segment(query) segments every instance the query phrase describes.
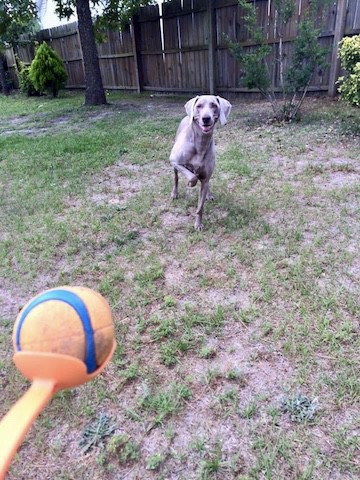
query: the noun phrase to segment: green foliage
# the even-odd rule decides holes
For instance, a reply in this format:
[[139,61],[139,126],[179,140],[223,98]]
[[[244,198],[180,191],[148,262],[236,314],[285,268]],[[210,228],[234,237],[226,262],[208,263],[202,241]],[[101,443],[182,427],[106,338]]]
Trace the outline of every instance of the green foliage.
[[280,30],[283,24],[285,26],[290,21],[294,14],[295,10],[295,2],[292,0],[275,0],[275,2],[274,3],[278,18],[278,23]]
[[165,460],[165,456],[163,454],[159,453],[155,453],[148,458],[146,468],[149,470],[158,470],[161,465]]
[[256,49],[251,52],[245,52],[243,48],[239,44],[230,42],[229,45],[229,50],[238,60],[242,62],[243,68],[242,84],[250,89],[257,88],[265,95],[270,86],[271,82],[266,63],[266,58],[271,52],[271,47],[263,44],[259,45]]
[[346,70],[346,75],[339,78],[338,83],[340,84],[339,91],[341,98],[353,105],[360,106],[360,34],[352,37],[345,37],[339,44],[339,55],[342,67]]
[[[101,14],[98,14],[95,19],[95,29],[98,34],[107,30],[118,30],[123,28],[130,22],[132,17],[140,7],[156,3],[154,0],[89,0],[89,4],[94,7],[101,5]],[[69,18],[76,12],[76,0],[55,0],[56,8],[56,12],[60,18]]]
[[101,15],[96,18],[95,27],[99,32],[109,29],[116,29],[114,30],[122,29],[129,24],[133,16],[139,8],[156,2],[152,0],[107,0],[105,3],[105,7]]
[[169,416],[179,412],[184,402],[191,398],[192,393],[187,385],[180,383],[173,383],[165,390],[160,391],[155,394],[146,391],[144,396],[141,399],[138,406],[140,410],[150,412],[155,415],[154,424],[159,426]]
[[37,25],[36,22],[36,2],[33,0],[0,0],[0,48],[6,43],[13,45],[18,44],[20,35],[24,33],[34,33]]
[[57,97],[59,90],[64,87],[65,82],[67,78],[67,75],[62,61],[55,51],[44,42],[37,48],[35,56],[30,68],[29,76],[35,87],[39,92],[50,91],[54,97]]
[[[258,89],[271,103],[275,118],[280,121],[290,121],[295,118],[304,99],[312,76],[316,68],[325,66],[325,59],[328,51],[321,47],[318,42],[319,31],[314,27],[315,21],[316,9],[323,0],[312,2],[303,20],[299,23],[298,32],[294,45],[294,53],[286,69],[285,64],[285,56],[283,52],[283,40],[287,27],[295,12],[294,2],[290,0],[275,0],[274,5],[276,12],[276,33],[278,48],[275,48],[275,44],[269,45],[263,31],[258,25],[255,2],[249,4],[247,0],[239,0],[239,4],[244,12],[243,18],[254,45],[252,49],[237,42],[228,42],[230,53],[242,63],[242,84],[250,89]],[[279,66],[280,86],[283,100],[280,106],[272,83],[271,70],[275,64]]]
[[243,70],[242,83],[249,89],[257,88],[265,95],[270,85],[270,79],[266,63],[266,59],[271,52],[271,47],[265,44],[265,39],[261,29],[257,25],[256,11],[251,3],[249,3],[245,0],[239,0],[239,4],[244,12],[243,18],[250,36],[257,45],[255,49],[250,52],[242,47],[239,43],[229,41],[229,49],[233,56],[239,60],[243,66]]
[[125,463],[131,461],[135,461],[139,459],[140,455],[139,450],[139,446],[131,440],[129,436],[125,435],[116,434],[111,437],[106,447],[106,451],[107,453],[115,455],[121,463]]
[[40,95],[40,93],[35,87],[30,77],[30,66],[25,66],[25,64],[19,60],[17,62],[18,67],[18,71],[19,85],[21,92],[27,95],[28,96],[36,96]]
[[339,88],[340,97],[347,101],[351,104],[360,107],[360,61],[355,66],[351,74],[345,77],[340,77],[338,82],[342,82]]
[[352,72],[359,61],[360,63],[360,35],[355,35],[355,36],[343,38],[339,43],[339,57],[341,61],[341,66],[348,72]]
[[308,85],[314,72],[317,67],[325,67],[326,65],[325,58],[327,54],[328,50],[320,46],[317,39],[320,31],[314,27],[314,22],[308,17],[303,20],[299,25],[298,34],[294,42],[294,52],[291,63],[286,73],[286,89],[288,92],[295,93],[300,91]]
[[4,94],[8,95],[11,85],[11,81],[4,68],[4,57],[3,52],[9,45],[14,46],[20,44],[20,34],[27,33],[33,34],[36,28],[36,4],[34,0],[0,0],[0,89]]

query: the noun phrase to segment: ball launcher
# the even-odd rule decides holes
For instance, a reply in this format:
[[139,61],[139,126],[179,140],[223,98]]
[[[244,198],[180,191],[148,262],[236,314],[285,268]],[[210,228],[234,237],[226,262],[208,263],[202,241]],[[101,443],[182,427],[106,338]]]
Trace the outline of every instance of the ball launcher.
[[103,371],[110,360],[116,347],[111,310],[107,302],[99,293],[84,287],[62,287],[45,291],[28,302],[20,312],[15,322],[13,334],[14,353],[13,360],[18,370],[31,382],[31,386],[3,418],[0,423],[0,479],[4,478],[14,456],[34,421],[58,390],[72,388],[90,381]]

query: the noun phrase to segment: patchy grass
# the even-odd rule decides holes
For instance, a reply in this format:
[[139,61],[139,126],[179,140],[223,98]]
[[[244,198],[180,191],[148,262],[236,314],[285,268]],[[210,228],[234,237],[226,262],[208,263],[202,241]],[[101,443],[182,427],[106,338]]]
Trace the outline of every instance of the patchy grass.
[[[187,189],[182,178],[179,200],[169,200],[173,173],[167,161],[186,98],[109,94],[109,106],[86,108],[80,94],[65,93],[61,99],[0,97],[0,385],[2,392],[1,416],[5,413],[28,386],[12,364],[11,336],[14,319],[26,301],[41,290],[65,284],[84,285],[100,291],[112,306],[118,346],[112,362],[101,376],[79,388],[58,393],[33,426],[12,465],[9,479],[119,478],[226,479],[354,479],[359,477],[359,295],[360,173],[359,112],[337,102],[313,98],[306,103],[301,122],[282,127],[266,122],[269,112],[266,103],[235,100],[229,124],[215,133],[218,155],[212,186],[216,201],[205,205],[205,230],[200,233],[192,230],[197,189]],[[86,432],[86,452],[79,446]]]

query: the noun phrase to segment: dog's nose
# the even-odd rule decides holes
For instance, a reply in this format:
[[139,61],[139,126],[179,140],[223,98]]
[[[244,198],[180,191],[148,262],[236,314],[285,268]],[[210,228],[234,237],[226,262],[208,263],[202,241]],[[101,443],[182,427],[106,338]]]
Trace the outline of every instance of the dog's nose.
[[205,125],[209,125],[211,122],[211,117],[209,116],[206,116],[202,117],[203,124]]

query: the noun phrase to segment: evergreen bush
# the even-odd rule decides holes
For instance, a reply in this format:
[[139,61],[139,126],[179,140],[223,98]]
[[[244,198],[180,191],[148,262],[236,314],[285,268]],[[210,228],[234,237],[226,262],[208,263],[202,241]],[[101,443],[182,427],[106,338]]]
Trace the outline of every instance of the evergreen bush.
[[52,93],[53,97],[57,97],[59,90],[64,87],[67,77],[67,75],[61,59],[52,48],[48,46],[46,42],[44,42],[37,48],[34,60],[32,62],[30,67],[29,76],[35,87],[38,91],[42,93],[46,91]]

